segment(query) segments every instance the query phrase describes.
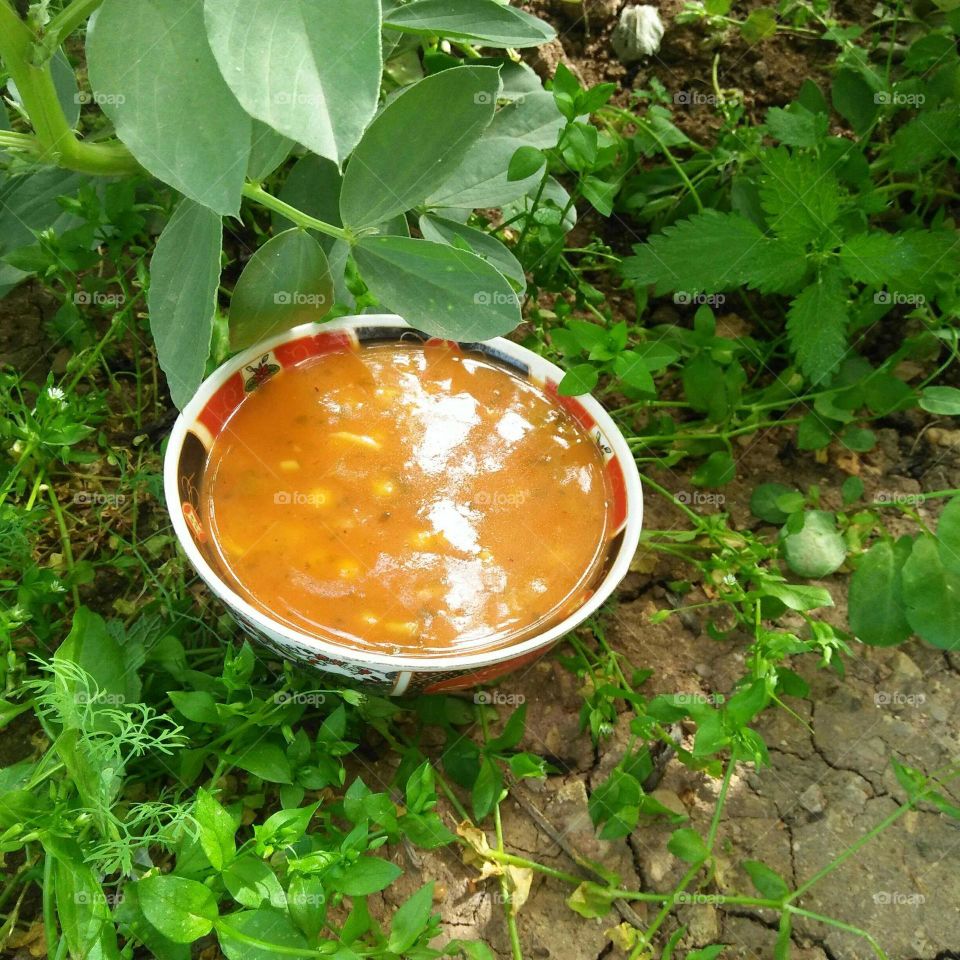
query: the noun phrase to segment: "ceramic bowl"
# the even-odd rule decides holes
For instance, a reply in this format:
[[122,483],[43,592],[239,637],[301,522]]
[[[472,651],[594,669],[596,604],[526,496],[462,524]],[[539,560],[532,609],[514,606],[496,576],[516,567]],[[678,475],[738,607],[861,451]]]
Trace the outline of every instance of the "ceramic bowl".
[[170,436],[164,462],[165,496],[177,538],[195,570],[248,635],[284,658],[393,695],[462,689],[490,681],[534,661],[599,608],[625,575],[638,544],[642,519],[642,489],[634,458],[621,432],[599,403],[590,396],[564,397],[556,393],[563,371],[533,352],[504,338],[458,345],[462,351],[481,355],[542,387],[588,431],[602,451],[613,497],[609,505],[612,534],[608,541],[606,557],[583,604],[562,621],[536,635],[500,648],[446,655],[397,655],[348,647],[302,632],[268,616],[233,590],[218,568],[218,559],[203,524],[200,496],[202,478],[211,444],[242,400],[278,371],[326,353],[357,349],[363,344],[401,341],[425,342],[431,339],[396,315],[347,316],[328,323],[301,325],[234,356],[207,378],[178,418]]

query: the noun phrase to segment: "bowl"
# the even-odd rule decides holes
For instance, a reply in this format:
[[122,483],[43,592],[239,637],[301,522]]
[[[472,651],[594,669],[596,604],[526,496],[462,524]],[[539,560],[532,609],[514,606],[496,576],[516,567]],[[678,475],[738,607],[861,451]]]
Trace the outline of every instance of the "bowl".
[[536,660],[601,606],[625,575],[638,545],[642,520],[642,490],[639,475],[629,447],[613,420],[592,396],[566,397],[556,393],[563,370],[531,351],[501,337],[484,342],[456,344],[462,351],[481,355],[540,386],[590,433],[602,452],[612,492],[612,530],[605,557],[585,602],[562,621],[512,645],[493,649],[444,655],[395,655],[375,650],[355,649],[299,631],[259,610],[237,593],[218,571],[216,556],[202,521],[200,490],[208,453],[215,437],[244,398],[281,369],[330,352],[356,349],[365,344],[391,342],[431,342],[431,338],[395,315],[361,315],[299,326],[235,355],[209,376],[180,414],[169,437],[164,464],[165,495],[176,536],[194,569],[242,628],[255,641],[296,664],[335,675],[356,685],[393,695],[450,691],[487,683]]

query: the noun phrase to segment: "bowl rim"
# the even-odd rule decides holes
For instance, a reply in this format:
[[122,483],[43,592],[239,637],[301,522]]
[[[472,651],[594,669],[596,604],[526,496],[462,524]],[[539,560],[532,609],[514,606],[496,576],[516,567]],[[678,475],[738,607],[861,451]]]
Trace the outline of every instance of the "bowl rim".
[[[192,398],[179,414],[168,438],[163,467],[165,501],[177,539],[197,573],[222,603],[261,630],[296,647],[306,647],[331,660],[351,662],[381,671],[445,672],[485,667],[523,656],[548,647],[587,619],[608,599],[628,571],[639,542],[643,515],[643,490],[633,454],[615,421],[591,394],[582,394],[576,398],[603,431],[620,463],[626,491],[626,521],[620,546],[607,574],[587,601],[555,625],[518,643],[473,653],[420,657],[347,647],[297,630],[271,618],[236,593],[206,561],[194,543],[183,513],[179,491],[178,469],[181,451],[190,427],[194,425],[209,399],[232,375],[277,346],[302,337],[363,327],[399,327],[417,330],[415,325],[394,314],[362,314],[345,316],[329,321],[302,324],[262,341],[228,359],[203,380]],[[483,342],[510,357],[523,361],[536,376],[548,376],[558,383],[565,371],[540,355],[506,338],[496,337]]]

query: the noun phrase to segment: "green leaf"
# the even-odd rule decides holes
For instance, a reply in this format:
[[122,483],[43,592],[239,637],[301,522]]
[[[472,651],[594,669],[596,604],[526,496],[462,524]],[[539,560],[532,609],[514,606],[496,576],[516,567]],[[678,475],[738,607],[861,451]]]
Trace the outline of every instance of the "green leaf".
[[[614,360],[614,371],[624,384],[632,389],[653,394],[657,391],[651,374],[651,354],[641,351],[625,350],[617,355]],[[654,359],[654,363],[658,362]]]
[[222,877],[224,885],[232,897],[243,906],[255,909],[266,903],[276,908],[283,908],[285,904],[285,895],[279,880],[272,868],[260,858],[252,854],[245,854],[231,861],[223,872]]
[[218,917],[217,903],[212,891],[203,884],[194,880],[168,875],[156,875],[139,881],[137,885],[140,906],[148,921],[162,934],[175,943],[190,943],[209,933]]
[[782,900],[791,893],[788,885],[780,875],[760,861],[747,860],[742,862],[742,866],[752,881],[754,886],[763,898],[773,900]]
[[775,233],[788,242],[800,246],[813,242],[834,245],[837,238],[831,227],[840,215],[842,195],[841,188],[828,160],[779,148],[765,151],[762,158],[763,174],[760,179],[760,200]]
[[857,134],[865,133],[875,118],[880,107],[875,98],[875,91],[859,71],[848,69],[840,69],[834,78],[831,87],[831,93],[833,105],[837,112],[846,119]]
[[216,926],[221,949],[229,960],[274,960],[285,955],[304,956],[310,949],[310,944],[296,928],[288,915],[280,910],[266,907],[259,909],[240,911],[222,917]]
[[314,942],[325,924],[327,902],[322,880],[318,877],[297,875],[290,881],[286,899],[288,909],[293,920],[308,939]]
[[764,235],[756,225],[739,215],[709,210],[667,228],[645,244],[634,247],[635,255],[623,261],[623,274],[634,283],[655,284],[658,294],[671,290],[719,292],[743,285],[769,292],[786,292],[796,287],[806,273],[807,263],[803,249]]
[[[487,207],[501,207],[539,189],[541,175],[536,173],[524,179],[513,181],[508,179],[509,164],[519,148],[525,146],[546,149],[555,145],[564,121],[551,94],[538,89],[505,106],[498,111],[487,129],[445,181],[434,188],[426,200],[430,206],[473,209]],[[544,191],[544,198],[553,197],[548,179],[548,187]]]
[[566,371],[558,386],[558,393],[562,396],[578,396],[590,393],[597,385],[599,378],[599,373],[596,367],[589,363],[582,363],[574,366]]
[[927,642],[941,649],[952,650],[960,647],[960,577],[945,566],[936,538],[922,534],[915,542],[911,553],[902,570],[902,584],[907,620],[914,632]]
[[327,881],[334,889],[351,896],[365,896],[381,890],[393,883],[403,872],[400,868],[390,861],[371,856],[362,856],[348,866],[338,878],[331,878]]
[[204,852],[214,869],[219,871],[229,864],[235,854],[235,833],[237,828],[232,817],[213,795],[201,787],[197,792],[193,814],[198,826],[198,839]]
[[768,8],[756,8],[750,12],[746,19],[741,25],[741,33],[745,41],[750,44],[755,44],[775,35],[777,26],[775,10]]
[[[342,177],[335,163],[322,157],[308,155],[299,159],[292,167],[278,194],[279,199],[309,215],[337,227],[342,226],[339,209],[339,199],[342,182]],[[277,234],[296,225],[281,214],[272,213],[273,232]],[[332,244],[334,238],[318,233],[317,238],[327,251]]]
[[400,906],[393,916],[386,950],[395,954],[402,954],[411,948],[426,928],[432,915],[434,882],[430,881],[422,887]]
[[729,700],[726,705],[726,711],[729,718],[736,726],[743,727],[750,723],[755,716],[762,711],[769,701],[765,680],[755,680],[748,686],[737,691]]
[[712,945],[691,951],[687,953],[685,960],[717,960],[726,948],[726,945]]
[[498,766],[490,757],[484,756],[480,764],[479,772],[472,791],[472,800],[476,822],[480,822],[490,813],[497,801],[503,786],[502,776]]
[[[783,553],[789,567],[800,576],[814,578],[826,576],[838,569],[846,559],[846,544],[837,530],[833,514],[825,511],[811,510],[794,517],[782,531]],[[799,521],[796,528],[792,530],[794,520]]]
[[521,48],[540,45],[553,39],[557,34],[549,24],[519,9],[491,0],[415,0],[384,13],[384,27],[409,33],[477,42],[485,46]]
[[492,120],[500,87],[499,73],[495,67],[474,66],[449,69],[423,79],[407,88],[386,106],[365,131],[348,164],[341,191],[340,208],[343,222],[357,228],[379,224],[424,201],[433,189],[455,169]]
[[960,415],[960,389],[947,386],[931,386],[923,388],[919,402],[920,407],[928,412],[939,415],[946,415],[953,416]]
[[908,639],[912,631],[905,612],[901,574],[903,565],[911,551],[912,543],[909,538],[903,538],[894,544],[886,540],[877,541],[864,555],[850,581],[848,604],[849,629],[864,643],[874,646],[890,646],[899,644]]
[[771,524],[783,524],[788,518],[789,514],[783,510],[777,501],[782,495],[796,492],[791,487],[775,482],[759,484],[751,496],[750,509],[755,516]]
[[715,488],[732,482],[736,474],[735,463],[730,453],[726,450],[718,450],[710,454],[706,460],[693,474],[691,478],[694,485],[711,488]]
[[251,146],[251,121],[225,84],[206,39],[201,4],[183,4],[178,0],[105,0],[91,23],[86,42],[87,61],[93,90],[121,140],[150,173],[218,214],[237,215]]
[[491,265],[476,255],[444,244],[410,238],[381,236],[362,238],[354,249],[354,256],[363,279],[380,302],[386,307],[395,311],[415,327],[433,336],[463,341],[480,341],[504,334],[515,328],[520,321],[519,300],[505,277]]
[[708,859],[710,854],[700,834],[695,830],[688,828],[679,828],[672,833],[667,844],[668,850],[675,856],[687,863],[694,864],[701,863]]
[[275,744],[267,742],[259,742],[237,754],[228,755],[227,759],[233,764],[265,781],[286,784],[292,783],[292,774],[289,761],[283,750]]
[[379,0],[286,0],[282,4],[266,0],[203,0],[208,40],[224,79],[247,113],[317,154],[340,164],[350,154],[377,108],[382,70],[380,36],[374,26],[379,18]]
[[591,919],[606,916],[611,910],[613,898],[608,889],[593,881],[583,881],[566,900],[567,906],[582,917]]
[[821,449],[829,444],[833,436],[833,430],[829,424],[816,414],[812,413],[802,418],[797,430],[797,445],[800,450],[814,450]]
[[522,291],[526,286],[526,278],[522,266],[506,245],[488,233],[457,221],[444,218],[432,213],[422,215],[419,221],[420,229],[424,239],[460,247],[479,256],[509,279],[514,281]]
[[788,312],[787,327],[791,345],[801,369],[814,385],[823,382],[838,368],[846,352],[848,315],[846,293],[836,271],[827,270],[813,283],[802,290],[792,303]]
[[234,289],[229,314],[230,346],[235,352],[303,323],[320,321],[330,309],[334,298],[332,278],[326,255],[318,242],[304,230],[294,228],[273,237],[257,250],[247,263]]
[[865,488],[862,480],[854,475],[846,478],[841,486],[842,501],[844,506],[848,506],[863,497]]
[[925,170],[940,157],[952,157],[960,147],[960,127],[956,122],[956,105],[952,100],[936,110],[924,111],[900,127],[893,136],[888,156],[892,171],[904,173],[913,173]]
[[254,121],[252,125],[251,148],[247,172],[247,177],[257,182],[262,181],[280,165],[288,156],[293,146],[293,142],[259,121]]
[[60,841],[56,853],[48,849],[45,855],[53,858],[53,884],[56,895],[56,913],[71,957],[88,957],[100,960],[120,960],[116,929],[106,896],[91,867],[82,860],[84,853],[72,843]]
[[764,581],[762,588],[762,593],[777,599],[789,609],[797,611],[805,611],[834,605],[831,595],[826,588],[809,585],[805,585]]
[[960,495],[949,500],[941,514],[938,522],[936,534],[941,558],[946,568],[956,574],[960,575]]
[[177,711],[189,720],[200,723],[215,724],[220,723],[220,717],[216,707],[216,702],[211,694],[205,691],[168,691],[168,695]]
[[785,145],[803,148],[814,148],[822,141],[828,130],[829,118],[824,114],[812,112],[799,104],[794,102],[785,109],[774,107],[767,112],[765,122],[772,136]]
[[160,365],[165,374],[174,403],[181,408],[190,400],[202,380],[209,351],[219,282],[222,229],[220,217],[207,208],[185,198],[180,203],[158,239],[150,265],[150,285],[148,297],[151,330],[156,344]]
[[511,158],[506,176],[509,181],[523,180],[536,174],[543,168],[547,158],[539,148],[528,145],[521,145]]

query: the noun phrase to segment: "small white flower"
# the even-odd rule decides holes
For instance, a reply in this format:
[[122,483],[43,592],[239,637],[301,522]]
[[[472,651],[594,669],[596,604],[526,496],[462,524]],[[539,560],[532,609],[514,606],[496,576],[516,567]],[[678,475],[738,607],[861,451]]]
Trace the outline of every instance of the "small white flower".
[[47,393],[50,398],[61,405],[65,405],[66,394],[61,388],[52,386],[47,388]]
[[619,22],[613,32],[611,42],[615,52],[620,60],[625,63],[634,62],[658,52],[664,32],[664,26],[657,9],[649,5],[634,5],[623,8]]

